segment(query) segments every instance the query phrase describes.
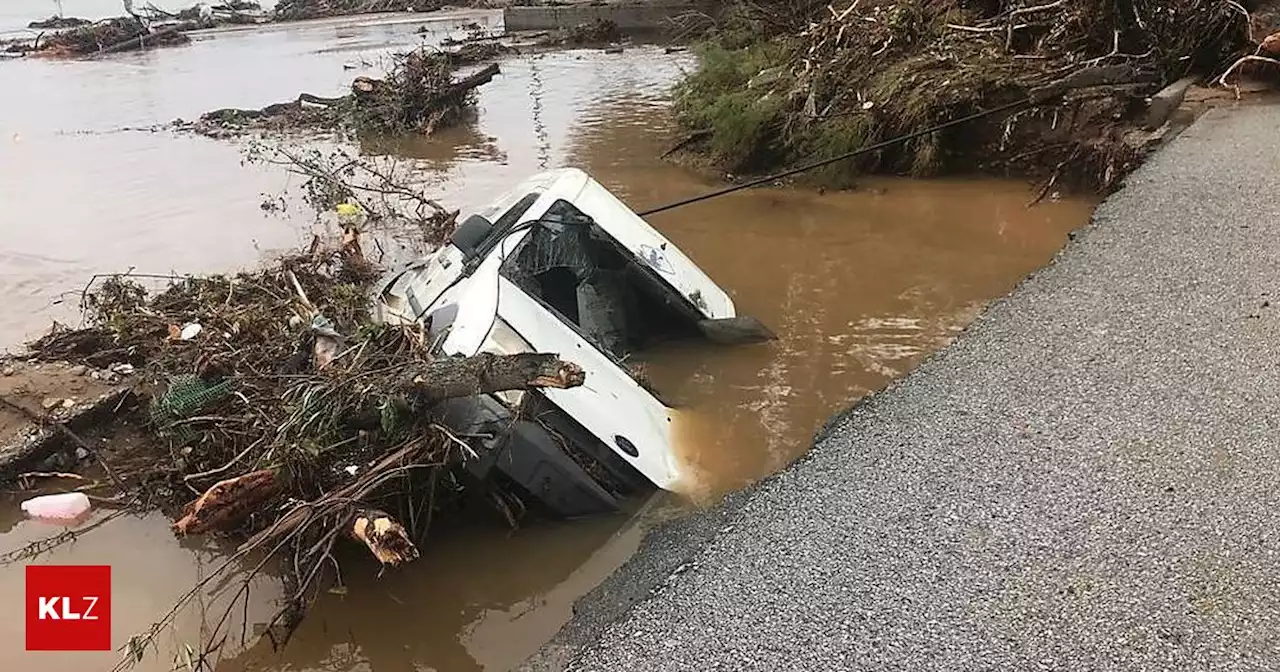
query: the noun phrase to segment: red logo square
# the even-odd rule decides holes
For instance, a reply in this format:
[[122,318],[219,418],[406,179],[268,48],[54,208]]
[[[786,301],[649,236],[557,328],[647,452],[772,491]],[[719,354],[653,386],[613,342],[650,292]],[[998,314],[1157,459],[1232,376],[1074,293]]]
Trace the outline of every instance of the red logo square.
[[26,567],[25,602],[26,651],[106,651],[111,649],[111,566],[68,566],[32,565]]

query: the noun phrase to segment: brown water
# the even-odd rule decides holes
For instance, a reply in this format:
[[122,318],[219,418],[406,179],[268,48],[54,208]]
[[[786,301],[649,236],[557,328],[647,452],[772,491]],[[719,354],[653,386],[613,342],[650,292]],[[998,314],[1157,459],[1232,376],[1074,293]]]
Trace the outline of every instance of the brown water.
[[[732,294],[741,312],[760,317],[781,336],[777,343],[736,349],[672,348],[650,355],[651,372],[663,391],[688,405],[681,422],[681,449],[698,474],[688,492],[699,503],[772,472],[803,452],[815,430],[829,414],[900,374],[952,337],[987,301],[1008,291],[1026,273],[1045,263],[1089,213],[1090,203],[1066,201],[1026,209],[1030,194],[1024,185],[992,181],[874,181],[860,192],[823,194],[779,189],[742,193],[655,216],[652,220]],[[187,47],[88,63],[0,63],[0,91],[24,91],[23,103],[0,108],[0,343],[13,343],[74,312],[58,295],[79,289],[90,274],[136,267],[139,271],[219,271],[253,264],[265,254],[309,238],[309,217],[268,218],[259,210],[261,192],[276,192],[289,182],[280,172],[242,165],[234,143],[127,130],[226,106],[256,107],[307,91],[328,96],[365,69],[344,67],[417,42],[420,19],[383,18],[208,35]],[[324,596],[283,654],[262,645],[222,663],[219,670],[502,670],[529,654],[568,618],[572,602],[628,557],[649,525],[678,511],[680,504],[658,496],[634,514],[508,532],[498,524],[444,530],[412,566],[377,578],[367,563],[347,569],[347,594]],[[503,63],[503,75],[482,89],[476,123],[400,147],[428,170],[430,189],[450,206],[480,206],[513,182],[547,166],[581,165],[639,210],[716,186],[656,159],[674,134],[664,113],[664,90],[690,62],[687,56],[638,47],[620,55],[575,52],[519,57]],[[106,563],[115,565],[115,639],[120,643],[162,615],[174,598],[222,557],[222,550],[202,540],[175,541],[160,516],[115,519],[40,561]],[[79,670],[108,668],[113,656],[24,654],[17,618],[0,623],[0,670]],[[0,519],[0,554],[51,532],[49,527],[20,520],[11,507]],[[162,656],[140,669],[168,670],[167,658],[184,642],[199,645],[200,620],[192,613],[162,637]],[[265,578],[251,601],[249,624],[263,620],[278,589]],[[459,32],[463,17],[434,15],[428,40]],[[0,568],[0,589],[18,595],[23,571],[17,562]]]

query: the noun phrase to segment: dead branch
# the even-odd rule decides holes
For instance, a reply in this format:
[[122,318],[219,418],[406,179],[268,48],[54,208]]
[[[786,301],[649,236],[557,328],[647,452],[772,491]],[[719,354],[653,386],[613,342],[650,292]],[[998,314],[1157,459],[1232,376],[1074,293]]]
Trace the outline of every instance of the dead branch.
[[96,53],[92,54],[90,58],[133,49],[143,49],[152,44],[162,44],[167,41],[171,41],[176,37],[183,37],[183,41],[188,41],[180,33],[185,29],[184,25],[180,24],[152,33],[144,33],[101,48]]
[[1246,55],[1235,62],[1218,78],[1217,82],[1220,86],[1233,88],[1237,100],[1240,96],[1239,82],[1228,84],[1227,79],[1246,62],[1261,62],[1270,64],[1280,66],[1280,60],[1256,55]]

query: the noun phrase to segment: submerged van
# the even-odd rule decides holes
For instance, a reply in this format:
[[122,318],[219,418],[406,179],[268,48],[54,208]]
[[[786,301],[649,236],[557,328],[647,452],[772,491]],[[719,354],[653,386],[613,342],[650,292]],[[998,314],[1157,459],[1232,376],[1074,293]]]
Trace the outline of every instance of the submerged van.
[[585,385],[573,388],[512,391],[445,401],[444,422],[475,446],[477,456],[468,466],[477,476],[503,478],[559,515],[569,517],[615,510],[622,498],[648,488],[676,489],[685,473],[671,443],[672,407],[633,374],[627,359],[660,340],[697,337],[726,344],[766,340],[774,336],[755,320],[737,317],[732,299],[675,246],[586,173],[574,168],[545,172],[525,180],[486,209],[461,221],[448,243],[430,255],[388,274],[374,295],[375,313],[383,322],[422,325],[440,356],[548,352],[580,366],[586,373]]

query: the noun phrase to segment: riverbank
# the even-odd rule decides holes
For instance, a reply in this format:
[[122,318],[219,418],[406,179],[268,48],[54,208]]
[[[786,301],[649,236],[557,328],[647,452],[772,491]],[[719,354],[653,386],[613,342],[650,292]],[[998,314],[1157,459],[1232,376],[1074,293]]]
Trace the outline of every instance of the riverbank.
[[1276,587],[1271,557],[1280,550],[1280,526],[1268,512],[1278,504],[1272,483],[1280,470],[1271,418],[1280,390],[1265,374],[1276,358],[1280,318],[1272,304],[1280,276],[1272,261],[1280,250],[1269,225],[1275,216],[1278,105],[1212,110],[1126,181],[1051,265],[992,306],[954,343],[904,378],[832,420],[811,453],[792,468],[700,517],[679,521],[652,534],[632,561],[580,604],[574,619],[526,669],[626,670],[661,658],[665,669],[840,669],[855,660],[876,669],[1262,669],[1275,659]]
[[[995,3],[910,0],[876,0],[814,5],[806,9],[782,2],[735,3],[699,48],[699,67],[677,89],[676,106],[688,135],[684,156],[737,176],[757,175],[846,154],[862,147],[909,135],[907,140],[807,174],[804,179],[823,186],[850,187],[860,174],[877,173],[914,175],[981,174],[1038,178],[1046,186],[1107,193],[1157,145],[1165,119],[1149,110],[1150,99],[1164,88],[1181,80],[1208,85],[1226,72],[1276,79],[1275,64],[1252,61],[1234,72],[1231,65],[1246,54],[1267,54],[1259,44],[1276,29],[1272,2],[1250,3],[1254,16],[1237,4],[1213,5],[1184,1],[1136,6],[1121,13],[1091,0]],[[973,115],[966,124],[932,132],[928,129]]]

